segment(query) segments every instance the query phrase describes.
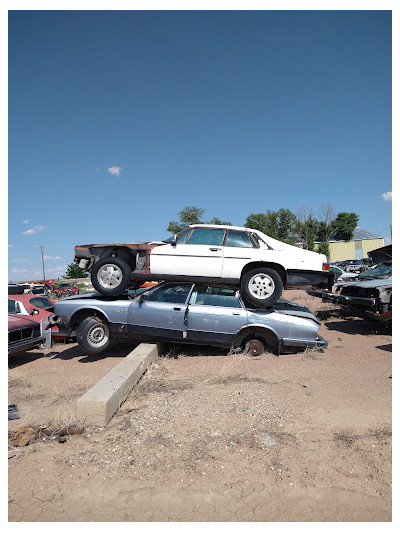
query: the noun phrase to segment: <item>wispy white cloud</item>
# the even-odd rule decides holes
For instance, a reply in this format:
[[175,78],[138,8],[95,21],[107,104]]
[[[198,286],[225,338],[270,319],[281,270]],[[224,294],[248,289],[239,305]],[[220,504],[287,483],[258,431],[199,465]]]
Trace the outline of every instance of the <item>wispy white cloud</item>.
[[27,224],[32,220],[30,219],[25,219],[24,221],[23,219],[23,224]]
[[13,268],[11,271],[11,273],[15,274],[20,273],[25,273],[29,271],[27,269]]
[[114,176],[119,176],[122,169],[121,167],[117,166],[112,166],[108,168],[107,172]]
[[23,232],[23,235],[30,235],[37,234],[43,231],[45,227],[46,226],[36,226]]
[[386,201],[392,201],[392,191],[388,191],[388,192],[382,194],[382,198]]
[[64,264],[66,265],[60,265],[55,267],[47,268],[46,269],[46,273],[51,274],[49,273],[56,275],[60,275],[64,274],[68,266],[68,265]]
[[10,248],[14,247],[14,245],[12,244],[8,244],[9,249]]
[[58,256],[53,257],[48,255],[44,255],[43,258],[46,260],[60,260],[61,258],[62,257]]

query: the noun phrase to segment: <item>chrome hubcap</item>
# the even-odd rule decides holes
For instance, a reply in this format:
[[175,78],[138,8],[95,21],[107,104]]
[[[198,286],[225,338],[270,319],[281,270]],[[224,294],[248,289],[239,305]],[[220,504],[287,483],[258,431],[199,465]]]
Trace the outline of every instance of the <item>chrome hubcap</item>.
[[248,287],[250,294],[255,298],[259,299],[263,299],[267,298],[272,295],[275,289],[275,283],[268,275],[261,273],[255,275],[249,280]]
[[119,286],[122,280],[122,273],[121,269],[117,266],[113,264],[105,264],[99,271],[97,277],[99,284],[104,288],[114,288]]
[[90,328],[87,338],[90,345],[94,347],[101,347],[107,342],[108,338],[108,332],[107,328],[103,325],[99,324],[100,325],[95,325]]

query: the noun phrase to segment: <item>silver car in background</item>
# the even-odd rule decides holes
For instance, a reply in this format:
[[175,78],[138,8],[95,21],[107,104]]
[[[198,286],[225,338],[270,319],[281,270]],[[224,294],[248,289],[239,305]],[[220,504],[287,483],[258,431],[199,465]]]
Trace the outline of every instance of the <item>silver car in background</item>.
[[267,350],[279,354],[309,347],[323,347],[328,344],[318,333],[320,323],[306,307],[282,300],[267,309],[252,309],[245,306],[239,291],[231,287],[221,286],[210,286],[202,284],[164,282],[139,294],[126,293],[115,299],[96,293],[70,297],[56,303],[54,309],[56,322],[60,330],[70,335],[75,335],[79,344],[88,354],[99,354],[105,351],[110,345],[111,340],[125,340],[201,344],[225,347],[239,347],[253,355],[259,355]]

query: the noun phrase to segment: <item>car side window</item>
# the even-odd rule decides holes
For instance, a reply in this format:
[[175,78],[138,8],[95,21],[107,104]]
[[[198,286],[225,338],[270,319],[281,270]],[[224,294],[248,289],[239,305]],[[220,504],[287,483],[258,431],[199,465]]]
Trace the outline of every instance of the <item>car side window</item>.
[[184,304],[185,303],[191,289],[192,284],[182,284],[180,285],[164,285],[159,287],[155,287],[148,295],[145,301],[150,302],[164,302],[171,303]]
[[176,241],[180,244],[185,243],[189,244],[221,246],[224,238],[225,230],[216,228],[195,228],[190,232],[181,237],[185,238],[184,239]]
[[227,236],[225,243],[225,246],[236,247],[241,247],[252,248],[253,246],[246,232],[234,230],[229,230]]
[[192,305],[203,305],[236,308],[242,308],[241,304],[237,294],[237,290],[225,287],[213,287],[199,286]]

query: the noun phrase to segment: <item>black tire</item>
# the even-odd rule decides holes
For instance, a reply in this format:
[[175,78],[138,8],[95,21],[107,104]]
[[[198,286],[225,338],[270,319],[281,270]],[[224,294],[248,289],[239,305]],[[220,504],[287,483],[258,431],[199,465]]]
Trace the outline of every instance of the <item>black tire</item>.
[[111,335],[109,327],[107,323],[96,317],[88,317],[83,320],[76,330],[76,338],[78,343],[85,352],[95,355],[100,354],[109,348],[111,341]]
[[131,282],[131,267],[123,260],[117,257],[107,257],[95,263],[91,271],[91,282],[96,291],[108,296],[118,296],[127,290]]
[[261,356],[265,351],[264,343],[257,339],[251,339],[246,343],[244,353],[251,356]]
[[243,277],[241,283],[241,290],[243,298],[250,304],[258,308],[271,306],[281,297],[283,289],[283,283],[279,273],[270,268],[256,268],[246,273]]

